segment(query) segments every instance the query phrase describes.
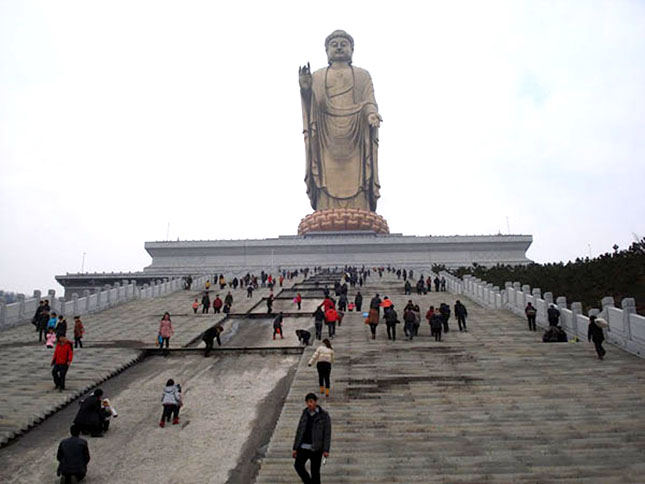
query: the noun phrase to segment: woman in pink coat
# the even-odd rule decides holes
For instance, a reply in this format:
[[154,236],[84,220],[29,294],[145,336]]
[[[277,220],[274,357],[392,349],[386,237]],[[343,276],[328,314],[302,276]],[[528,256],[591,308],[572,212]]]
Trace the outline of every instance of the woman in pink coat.
[[170,347],[169,346],[169,341],[170,337],[174,334],[172,323],[170,317],[170,313],[166,312],[161,319],[158,333],[159,337],[159,345],[161,349],[165,341],[166,348]]

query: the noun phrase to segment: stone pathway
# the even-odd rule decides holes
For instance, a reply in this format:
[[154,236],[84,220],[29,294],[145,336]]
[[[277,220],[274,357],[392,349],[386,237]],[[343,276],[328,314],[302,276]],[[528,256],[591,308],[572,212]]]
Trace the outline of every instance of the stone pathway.
[[[387,341],[384,323],[379,324],[377,340],[372,340],[360,314],[348,313],[333,343],[337,359],[332,371],[332,397],[320,404],[330,412],[333,422],[332,454],[323,469],[323,483],[433,483],[468,484],[483,483],[642,483],[645,472],[645,419],[642,412],[645,399],[645,361],[608,345],[607,360],[598,361],[591,343],[543,344],[540,332],[529,332],[524,321],[509,312],[487,310],[462,297],[469,310],[469,333],[460,333],[452,316],[451,330],[440,344],[430,340],[428,325],[423,321],[418,339]],[[296,426],[304,404],[304,394],[318,389],[316,370],[306,365],[314,347],[305,350],[256,483],[263,484],[298,483],[290,453]],[[425,296],[402,296],[402,283],[391,277],[371,278],[368,287],[362,289],[366,305],[375,292],[391,296],[402,318],[402,309],[409,298],[420,304],[423,316],[430,305],[445,301],[453,307],[456,297],[447,293],[431,293]],[[402,337],[402,325],[396,328]]]
[[[197,296],[201,302],[201,291],[179,291],[167,296],[157,298],[136,300],[104,311],[83,317],[86,334],[83,340],[84,348],[75,350],[73,361],[67,376],[66,389],[63,393],[54,390],[50,367],[53,351],[38,342],[38,336],[31,324],[25,324],[1,332],[0,365],[3,369],[0,379],[0,446],[4,445],[16,436],[30,428],[85,393],[92,387],[99,384],[140,360],[143,356],[142,348],[155,346],[160,316],[167,310],[171,313],[175,334],[170,342],[171,347],[186,346],[206,329],[225,318],[225,314],[193,314],[192,303]],[[246,313],[264,297],[268,295],[268,288],[259,288],[250,299],[243,290],[232,291],[234,298],[233,313]],[[73,315],[67,315],[68,335],[73,335]],[[223,299],[227,291],[218,291]],[[288,342],[294,345],[295,336]],[[211,291],[213,300],[216,292]]]

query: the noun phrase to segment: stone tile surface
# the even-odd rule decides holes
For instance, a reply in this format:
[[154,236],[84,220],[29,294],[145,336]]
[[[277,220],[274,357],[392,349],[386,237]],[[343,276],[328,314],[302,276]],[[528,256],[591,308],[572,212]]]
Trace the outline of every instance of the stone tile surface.
[[[529,332],[525,321],[506,311],[492,311],[461,298],[469,310],[468,333],[459,333],[454,316],[450,320],[451,330],[439,344],[430,339],[428,324],[422,323],[418,339],[387,341],[384,324],[379,324],[377,340],[373,341],[361,315],[349,312],[333,343],[337,359],[332,371],[332,398],[320,401],[334,419],[331,455],[323,470],[324,483],[585,483],[642,483],[645,472],[645,419],[642,414],[645,397],[644,361],[609,345],[606,361],[598,361],[590,343],[543,344],[540,332]],[[257,480],[261,484],[296,483],[291,447],[305,393],[318,390],[316,371],[305,364],[315,347],[305,350]],[[430,305],[445,301],[453,307],[456,295],[433,292],[424,296],[403,296],[401,282],[390,276],[372,278],[362,292],[367,302],[375,292],[391,297],[400,311],[409,298],[420,304],[423,316]]]

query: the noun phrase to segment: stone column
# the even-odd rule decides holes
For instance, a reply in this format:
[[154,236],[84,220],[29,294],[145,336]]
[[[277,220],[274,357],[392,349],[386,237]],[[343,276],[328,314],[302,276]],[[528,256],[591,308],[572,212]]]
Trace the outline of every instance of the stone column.
[[50,307],[52,311],[58,311],[58,308],[56,308],[56,291],[52,289],[49,289],[47,298],[45,298],[49,300]]
[[532,294],[535,299],[536,303],[537,301],[537,299],[541,299],[541,289],[539,288],[533,288],[532,290]]
[[26,299],[24,294],[20,293],[21,294],[17,294],[16,299],[19,304],[19,309],[18,313],[19,317],[19,321],[26,319],[25,300]]
[[33,291],[33,295],[32,297],[37,300],[37,304],[40,302],[41,298],[41,291],[39,290],[35,290]]
[[89,302],[91,293],[87,289],[83,291],[83,300],[85,302],[81,304],[82,308],[80,311],[84,314],[85,314],[89,313],[90,309],[90,304]]
[[0,299],[0,329],[4,326],[6,318],[6,304],[3,297],[1,298]]
[[574,328],[576,336],[580,339],[585,339],[586,335],[581,333],[578,326],[578,316],[582,315],[583,311],[582,310],[582,303],[578,302],[571,303],[571,308]]
[[73,305],[73,309],[74,315],[79,315],[79,297],[77,293],[73,293],[72,296]]
[[110,307],[112,304],[112,300],[111,293],[110,291],[112,287],[108,284],[107,283],[104,287],[104,291],[106,295],[106,307]]
[[632,339],[631,329],[631,325],[630,314],[636,314],[636,303],[634,298],[624,298],[621,302],[621,306],[623,310],[624,325],[625,331],[625,337],[628,341]]
[[601,303],[602,307],[602,311],[601,312],[603,317],[609,322],[609,313],[608,308],[611,307],[615,307],[615,302],[614,298],[610,296],[607,296],[602,298]]
[[544,295],[544,301],[545,301],[547,305],[547,309],[551,304],[553,304],[553,294],[550,292],[545,292]]

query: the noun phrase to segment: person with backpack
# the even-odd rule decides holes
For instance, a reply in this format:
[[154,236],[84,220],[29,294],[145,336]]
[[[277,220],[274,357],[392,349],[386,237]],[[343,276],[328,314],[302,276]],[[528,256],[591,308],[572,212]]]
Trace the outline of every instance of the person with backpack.
[[536,331],[536,323],[537,309],[533,306],[531,302],[528,302],[528,303],[525,309],[525,314],[527,318],[528,322],[528,326],[530,331]]
[[440,305],[439,312],[442,318],[443,330],[444,334],[449,332],[449,325],[448,323],[451,313],[449,305],[445,303],[441,303]]
[[334,352],[330,340],[326,338],[313,354],[307,365],[311,367],[315,362],[319,378],[320,394],[329,397],[330,389],[330,375],[334,358]]
[[384,317],[386,324],[387,333],[388,339],[395,341],[396,339],[396,326],[399,322],[398,319],[398,315],[394,308],[394,305],[392,305],[387,307],[384,311]]
[[466,319],[468,314],[465,305],[458,299],[455,304],[454,309],[455,315],[457,319],[460,333],[463,329],[463,331],[467,332]]
[[598,322],[598,318],[595,316],[589,316],[588,337],[588,341],[593,341],[599,360],[603,360],[606,353],[606,350],[602,346],[603,341],[605,340],[604,333],[602,326]]

